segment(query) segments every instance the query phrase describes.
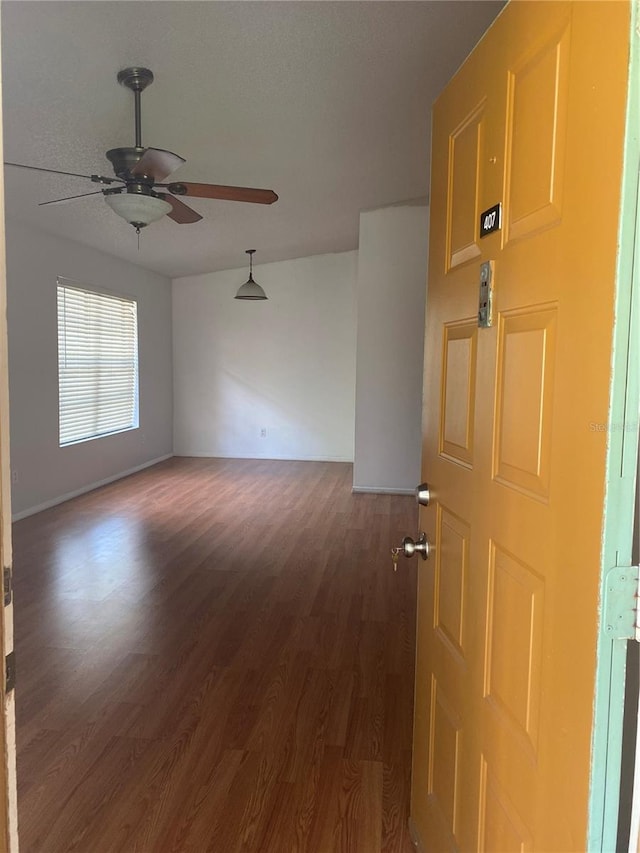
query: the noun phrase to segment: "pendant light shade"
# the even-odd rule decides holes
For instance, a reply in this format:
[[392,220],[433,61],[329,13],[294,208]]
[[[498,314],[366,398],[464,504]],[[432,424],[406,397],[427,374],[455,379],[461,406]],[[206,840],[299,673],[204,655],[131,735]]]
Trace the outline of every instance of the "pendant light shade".
[[249,277],[246,283],[241,286],[236,294],[235,299],[244,300],[265,300],[268,298],[260,285],[253,280],[252,271],[252,256],[256,249],[245,250],[250,258],[250,270]]

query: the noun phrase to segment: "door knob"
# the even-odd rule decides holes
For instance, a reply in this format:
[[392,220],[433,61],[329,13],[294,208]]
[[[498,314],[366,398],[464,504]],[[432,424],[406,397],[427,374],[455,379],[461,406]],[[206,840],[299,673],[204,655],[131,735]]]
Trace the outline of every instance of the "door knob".
[[428,559],[430,552],[430,544],[427,539],[426,533],[422,532],[417,542],[412,537],[406,536],[402,541],[401,546],[392,548],[391,550],[394,572],[396,569],[399,556],[402,555],[408,558],[412,557],[416,553],[420,554],[423,560]]
[[429,559],[430,545],[427,539],[426,533],[422,532],[418,540],[416,541],[411,537],[407,536],[403,538],[402,545],[403,553],[405,557],[410,558],[416,553],[420,554],[423,560]]

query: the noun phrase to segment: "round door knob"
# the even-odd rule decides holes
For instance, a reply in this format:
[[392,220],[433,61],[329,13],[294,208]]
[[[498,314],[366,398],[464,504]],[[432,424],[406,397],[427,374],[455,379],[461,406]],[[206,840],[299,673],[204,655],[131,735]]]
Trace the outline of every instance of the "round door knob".
[[420,554],[423,560],[428,559],[430,551],[430,545],[427,539],[426,533],[422,532],[418,540],[416,542],[412,537],[406,536],[402,542],[402,548],[405,557],[410,558],[416,553]]

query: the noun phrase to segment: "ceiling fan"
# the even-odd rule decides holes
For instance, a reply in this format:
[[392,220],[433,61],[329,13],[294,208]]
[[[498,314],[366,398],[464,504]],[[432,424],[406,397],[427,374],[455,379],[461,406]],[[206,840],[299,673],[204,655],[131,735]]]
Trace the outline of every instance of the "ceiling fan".
[[110,207],[140,233],[140,229],[166,215],[178,224],[194,223],[202,219],[201,215],[175,196],[182,196],[267,204],[277,201],[278,195],[271,190],[188,182],[163,183],[167,177],[187,161],[179,155],[162,149],[141,147],[141,92],[154,81],[153,73],[144,67],[128,67],[117,74],[118,82],[133,91],[135,114],[135,146],[110,149],[105,153],[112,165],[116,177],[112,178],[99,175],[85,175],[15,163],[4,164],[20,168],[85,178],[95,183],[108,185],[108,188],[41,203],[41,206],[62,203],[91,195],[102,194]]

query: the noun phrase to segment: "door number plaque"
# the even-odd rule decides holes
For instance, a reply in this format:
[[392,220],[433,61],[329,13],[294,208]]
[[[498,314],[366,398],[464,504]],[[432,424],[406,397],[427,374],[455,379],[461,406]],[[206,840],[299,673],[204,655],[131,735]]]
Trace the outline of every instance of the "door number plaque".
[[482,238],[493,232],[501,229],[501,202],[482,212],[480,216],[480,238]]
[[494,261],[486,261],[480,265],[479,309],[478,310],[478,326],[481,328],[488,328],[492,326],[493,319],[492,312],[494,265]]

